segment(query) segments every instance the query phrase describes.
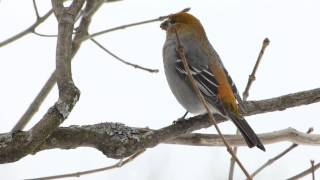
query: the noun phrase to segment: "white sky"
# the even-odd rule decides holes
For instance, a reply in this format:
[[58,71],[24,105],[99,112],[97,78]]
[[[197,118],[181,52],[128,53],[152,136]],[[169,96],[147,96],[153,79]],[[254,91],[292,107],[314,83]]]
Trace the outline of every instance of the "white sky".
[[[281,1],[273,0],[256,1],[244,0],[209,1],[135,0],[126,0],[121,2],[104,5],[94,17],[90,32],[94,32],[116,26],[157,17],[181,10],[187,7],[192,7],[190,12],[199,18],[203,24],[210,40],[242,93],[259,51],[263,39],[267,37],[272,41],[266,52],[257,75],[257,79],[252,86],[249,99],[254,100],[268,98],[318,87],[320,83],[319,75],[320,59],[319,47],[320,37],[319,32],[320,2],[315,0],[285,0]],[[63,126],[93,124],[103,122],[120,122],[130,126],[160,128],[170,124],[184,113],[183,108],[176,102],[167,85],[163,71],[162,58],[162,47],[165,37],[157,22],[100,36],[97,40],[107,48],[128,61],[160,70],[159,74],[152,74],[121,64],[90,42],[85,42],[73,62],[73,75],[75,83],[81,91],[80,100]],[[0,80],[2,84],[0,96],[0,133],[8,132],[26,109],[54,69],[56,38],[42,38],[31,34],[15,42],[0,49],[1,62],[0,71]],[[211,179],[227,179],[230,157],[223,147],[197,147],[166,145],[159,145],[145,153],[134,161],[120,169],[99,173],[74,179],[167,179],[174,180]],[[110,165],[117,161],[107,158],[95,149],[79,148],[74,150],[57,150],[43,151],[33,156],[28,156],[17,162],[0,166],[0,179],[22,179],[86,170]],[[315,133],[320,133],[319,103],[283,111],[258,115],[247,118],[256,132],[267,132],[292,127],[304,132],[311,126],[315,128]],[[256,179],[285,179],[311,166],[309,160],[320,161],[318,146],[300,146],[278,162],[264,170]],[[0,3],[0,21],[2,25],[0,36],[1,41],[31,25],[36,20],[31,1],[3,0]],[[239,157],[250,172],[291,144],[286,142],[266,146],[267,152],[264,153],[256,149],[240,148]],[[57,90],[54,89],[28,127],[29,129],[57,99]],[[57,27],[56,20],[52,17],[38,28],[38,32],[55,35]],[[235,133],[235,126],[229,122],[220,125],[224,133]],[[50,2],[39,2],[40,14],[45,13],[50,7]],[[237,167],[234,179],[244,179],[243,173]],[[213,133],[213,128],[199,131]],[[316,175],[320,176],[319,170]]]

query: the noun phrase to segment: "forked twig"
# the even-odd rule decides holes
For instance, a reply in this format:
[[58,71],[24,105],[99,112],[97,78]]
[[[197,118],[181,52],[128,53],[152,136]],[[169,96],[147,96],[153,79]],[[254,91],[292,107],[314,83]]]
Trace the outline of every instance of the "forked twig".
[[209,108],[209,106],[208,104],[201,93],[198,86],[197,86],[195,81],[192,76],[190,69],[187,62],[184,49],[179,38],[178,32],[177,32],[176,28],[173,27],[175,31],[177,43],[178,45],[178,51],[179,55],[182,60],[185,71],[186,70],[188,78],[190,81],[192,86],[201,102],[206,110],[210,121],[214,126],[222,140],[231,156],[233,157],[248,179],[251,179],[250,175],[237,157],[232,150],[232,149],[228,143],[225,139],[217,124],[215,119]]
[[141,150],[143,151],[140,151],[127,158],[128,159],[118,161],[116,164],[109,166],[101,168],[94,169],[85,171],[78,172],[65,174],[50,176],[37,178],[25,179],[28,180],[40,180],[57,179],[71,177],[79,177],[85,175],[91,174],[103,171],[105,171],[113,169],[119,168],[131,162],[136,158],[142,154],[145,150]]
[[312,169],[312,180],[315,180],[315,173],[314,164],[314,160],[310,160],[311,165]]
[[33,5],[37,19],[40,19],[39,11],[38,10],[37,5],[35,0],[33,0]]
[[298,174],[287,179],[288,180],[298,180],[307,175],[315,171],[319,168],[320,168],[320,163],[317,164],[312,167],[311,167],[304,171]]
[[93,38],[90,39],[90,40],[103,50],[110,55],[121,62],[125,64],[133,67],[139,69],[144,70],[151,73],[156,73],[160,71],[157,69],[152,69],[141,66],[140,65],[131,63],[119,57],[107,49],[101,44],[98,42]]
[[[251,174],[251,177],[254,177],[255,176],[268,166],[269,166],[282,157],[298,146],[298,144],[293,143],[293,144],[280,153],[276,156],[270,159],[266,162],[264,164]],[[314,130],[313,128],[309,128],[307,132],[309,134]]]
[[[255,75],[257,71],[259,65],[263,55],[266,48],[270,43],[270,40],[267,38],[265,38],[262,45],[261,49],[255,64],[251,74],[249,76],[245,90],[243,93],[243,101],[247,101],[247,99],[249,95],[249,91],[251,86],[253,82],[256,78]],[[229,174],[228,178],[229,180],[233,180],[233,177],[235,165],[235,161],[231,156],[230,163]],[[237,151],[237,147],[236,145],[233,149],[233,150],[236,155]],[[239,131],[237,128],[236,133],[237,135],[241,133]]]

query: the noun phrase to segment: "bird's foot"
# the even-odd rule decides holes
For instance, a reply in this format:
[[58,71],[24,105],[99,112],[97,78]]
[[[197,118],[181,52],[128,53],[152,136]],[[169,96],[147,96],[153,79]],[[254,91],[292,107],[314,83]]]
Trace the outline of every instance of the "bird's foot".
[[173,124],[182,123],[187,120],[184,118],[187,116],[188,112],[188,110],[183,116],[174,121],[173,120]]

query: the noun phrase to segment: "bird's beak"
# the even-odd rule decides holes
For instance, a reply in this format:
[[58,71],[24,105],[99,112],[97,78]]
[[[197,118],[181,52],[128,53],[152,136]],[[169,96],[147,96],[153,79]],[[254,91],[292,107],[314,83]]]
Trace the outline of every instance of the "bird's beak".
[[169,23],[167,19],[166,21],[165,21],[160,24],[160,28],[166,31],[168,29],[169,25]]

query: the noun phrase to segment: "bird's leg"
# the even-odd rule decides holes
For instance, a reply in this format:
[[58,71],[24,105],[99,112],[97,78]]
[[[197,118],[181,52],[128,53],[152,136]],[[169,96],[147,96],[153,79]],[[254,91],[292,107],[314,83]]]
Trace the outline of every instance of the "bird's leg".
[[21,130],[13,130],[15,131],[11,131],[11,135],[12,137],[21,132],[23,131]]
[[186,119],[185,118],[189,112],[187,111],[186,111],[183,116],[174,121],[173,124],[174,124],[185,121]]

